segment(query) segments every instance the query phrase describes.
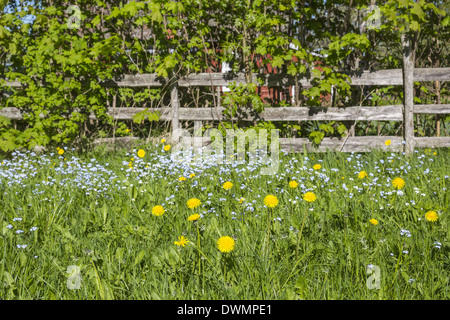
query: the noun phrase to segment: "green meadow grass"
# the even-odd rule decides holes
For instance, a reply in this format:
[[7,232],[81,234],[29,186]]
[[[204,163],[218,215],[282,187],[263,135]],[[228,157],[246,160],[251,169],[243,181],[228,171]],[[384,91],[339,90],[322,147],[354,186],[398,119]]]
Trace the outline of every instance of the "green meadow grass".
[[[449,272],[450,224],[448,212],[449,149],[421,149],[409,158],[397,153],[375,152],[364,154],[281,154],[277,175],[259,175],[259,166],[242,163],[235,165],[204,163],[189,167],[184,163],[172,163],[160,146],[142,146],[146,153],[142,159],[137,156],[138,149],[111,153],[100,151],[80,156],[68,149],[62,154],[35,155],[31,153],[17,153],[1,162],[0,169],[0,299],[450,299]],[[217,248],[217,239],[228,235],[236,241],[232,252],[224,253]],[[264,197],[270,194],[277,196],[278,205],[273,208],[264,207]],[[196,197],[203,203],[198,208],[188,209],[186,201]],[[392,186],[392,178],[404,178],[405,186],[399,190]],[[302,200],[302,195],[309,191],[318,197],[313,203]],[[436,211],[439,220],[432,222],[424,218],[427,211]],[[152,207],[162,205],[165,211],[161,216],[152,215]],[[185,247],[174,244],[182,235],[190,241]],[[196,222],[186,220],[194,213],[202,214]],[[229,191],[221,187],[226,180],[234,184]],[[288,187],[291,180],[298,181],[298,188]],[[366,171],[367,177],[357,178],[360,171]],[[378,225],[370,224],[369,219],[377,219]],[[68,273],[78,267],[79,273]],[[320,163],[321,169],[312,168]]]

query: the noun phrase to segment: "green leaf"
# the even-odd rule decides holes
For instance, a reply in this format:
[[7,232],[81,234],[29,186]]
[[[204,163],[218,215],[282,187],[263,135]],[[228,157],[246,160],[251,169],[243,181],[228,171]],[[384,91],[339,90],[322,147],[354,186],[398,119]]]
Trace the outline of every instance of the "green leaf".
[[145,251],[143,250],[141,251],[140,251],[138,255],[137,255],[135,259],[133,267],[134,266],[135,266],[141,262],[145,255]]
[[413,2],[412,4],[413,8],[411,9],[411,13],[416,15],[419,19],[424,20],[424,18],[425,14],[420,5],[420,4]]
[[93,26],[97,26],[99,23],[100,25],[101,19],[100,15],[97,15],[91,22],[91,23]]
[[24,267],[26,265],[27,259],[26,254],[25,256],[24,252],[20,252],[19,257],[21,267]]
[[272,61],[271,63],[273,67],[281,67],[284,63],[283,57],[279,56],[275,56]]
[[6,271],[3,272],[4,279],[6,282],[8,286],[12,286],[12,283],[13,285],[15,281],[14,280],[10,273]]
[[124,249],[120,247],[119,246],[116,250],[116,258],[120,263],[123,259],[123,257]]
[[162,269],[163,265],[161,261],[156,254],[153,254],[151,259],[154,267],[157,269]]
[[450,25],[450,16],[448,16],[442,20],[442,23],[441,21],[442,26],[446,26]]
[[306,299],[308,291],[307,280],[304,276],[300,276],[297,280],[295,286],[297,294],[299,294],[302,299]]
[[106,222],[108,210],[108,208],[106,204],[104,204],[102,208],[103,223],[105,224]]

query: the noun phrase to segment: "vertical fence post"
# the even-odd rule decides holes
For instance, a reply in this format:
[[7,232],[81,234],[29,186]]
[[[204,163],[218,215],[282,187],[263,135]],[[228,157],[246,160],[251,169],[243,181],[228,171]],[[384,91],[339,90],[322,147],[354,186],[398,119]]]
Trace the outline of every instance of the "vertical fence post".
[[403,90],[404,94],[403,123],[404,128],[403,132],[405,144],[404,147],[404,151],[406,155],[411,155],[414,150],[414,128],[413,115],[414,99],[413,91],[414,81],[413,77],[415,56],[414,53],[414,44],[411,38],[411,35],[403,33],[402,36],[403,60]]
[[[441,104],[440,91],[441,86],[440,85],[440,81],[435,81],[436,93],[437,97],[436,102],[437,105]],[[440,135],[440,116],[438,113],[436,116],[436,136],[439,137]]]
[[181,125],[179,119],[179,99],[178,82],[176,78],[175,80],[171,87],[171,99],[172,121],[172,142],[174,143],[178,143],[180,139],[181,135]]
[[[113,117],[113,139],[114,151],[116,151],[116,133],[117,119],[116,121]],[[116,98],[117,96],[114,92],[113,97],[113,105],[112,107],[113,115],[116,116]]]

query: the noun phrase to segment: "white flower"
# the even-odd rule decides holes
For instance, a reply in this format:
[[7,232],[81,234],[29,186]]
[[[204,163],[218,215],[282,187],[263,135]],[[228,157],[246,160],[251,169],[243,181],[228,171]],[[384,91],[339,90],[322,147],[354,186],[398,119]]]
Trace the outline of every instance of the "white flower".
[[407,237],[411,237],[410,231],[409,231],[405,229],[401,229],[400,231],[400,235],[403,235],[401,236],[406,235]]

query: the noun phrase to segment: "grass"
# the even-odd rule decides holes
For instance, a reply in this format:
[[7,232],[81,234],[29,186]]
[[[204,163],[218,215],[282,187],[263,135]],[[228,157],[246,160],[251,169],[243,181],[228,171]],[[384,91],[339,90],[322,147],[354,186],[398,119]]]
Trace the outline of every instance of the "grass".
[[[276,175],[259,175],[260,164],[174,163],[160,145],[141,147],[147,152],[142,159],[137,156],[138,149],[113,153],[97,152],[79,156],[67,148],[62,156],[57,153],[39,156],[29,152],[14,154],[0,164],[0,298],[5,299],[376,299],[449,299],[449,242],[448,194],[449,150],[419,149],[411,158],[392,153],[343,154],[337,153],[280,155],[280,166]],[[235,249],[228,253],[219,252],[216,241],[224,235],[235,239]],[[270,193],[280,201],[274,208],[265,208],[263,200]],[[405,185],[400,191],[391,185],[395,176],[404,179]],[[196,197],[202,202],[198,208],[188,209],[186,201]],[[318,196],[314,202],[307,202],[301,198],[308,190]],[[432,210],[439,214],[436,222],[425,220],[425,213]],[[162,205],[165,211],[161,216],[152,215],[152,207]],[[184,235],[190,242],[184,247],[173,243]],[[202,215],[196,222],[186,220],[194,213]],[[233,184],[229,191],[221,187],[227,180]],[[299,182],[296,188],[288,187],[291,180]],[[367,171],[367,177],[357,178],[360,171]],[[377,219],[378,225],[370,224],[369,219]],[[319,170],[312,169],[315,164],[322,164]]]

